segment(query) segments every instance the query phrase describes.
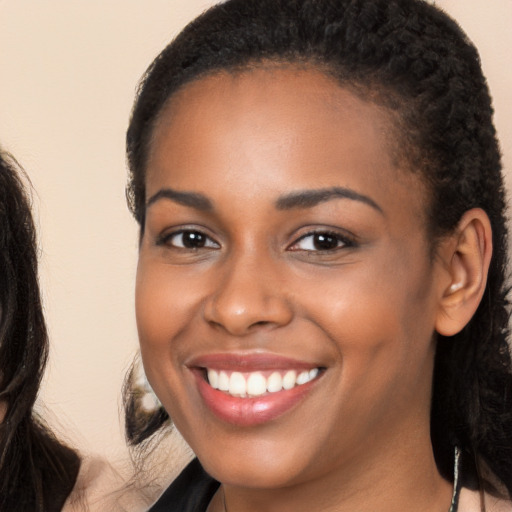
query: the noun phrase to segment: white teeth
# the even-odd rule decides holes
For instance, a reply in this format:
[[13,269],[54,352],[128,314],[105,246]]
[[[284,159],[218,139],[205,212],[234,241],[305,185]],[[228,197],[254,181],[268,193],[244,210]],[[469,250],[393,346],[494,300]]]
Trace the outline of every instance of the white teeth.
[[283,387],[283,380],[280,373],[278,372],[274,372],[268,377],[267,382],[267,391],[270,392],[275,392],[280,391]]
[[283,388],[286,390],[292,389],[295,385],[296,381],[296,372],[292,370],[290,370],[284,375],[283,380]]
[[218,389],[222,391],[228,391],[229,389],[229,377],[226,372],[222,371],[221,371],[219,375],[218,384]]
[[233,372],[230,377],[229,382],[229,393],[233,395],[245,395],[247,392],[247,384],[245,379],[242,373],[237,372]]
[[302,371],[298,374],[293,370],[289,370],[282,374],[284,372],[274,371],[266,379],[262,372],[249,372],[244,374],[240,372],[233,372],[229,375],[226,371],[219,371],[211,369],[207,369],[207,376],[210,386],[238,397],[255,396],[260,396],[268,392],[272,393],[290,389],[307,383],[314,379],[319,375],[319,368],[312,368],[314,369]]
[[302,371],[297,377],[296,382],[299,386],[300,385],[304,384],[309,381],[309,372],[307,371]]
[[208,381],[211,386],[215,389],[218,389],[219,385],[219,377],[218,373],[214,370],[209,369],[207,373],[208,377]]
[[258,396],[264,394],[267,390],[267,383],[265,377],[261,373],[257,372],[255,373],[251,373],[247,381],[247,394],[250,396]]
[[319,369],[317,368],[315,368],[309,371],[309,381],[312,380],[317,377],[318,373],[319,373]]

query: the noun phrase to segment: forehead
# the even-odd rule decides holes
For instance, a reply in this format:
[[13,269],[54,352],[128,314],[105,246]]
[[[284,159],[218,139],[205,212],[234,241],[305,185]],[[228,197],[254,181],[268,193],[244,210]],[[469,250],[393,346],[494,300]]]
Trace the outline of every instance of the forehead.
[[[187,128],[197,128],[205,118],[214,122],[211,127],[220,130],[228,123],[232,124],[242,117],[251,130],[250,136],[255,139],[259,134],[259,130],[267,130],[272,123],[274,129],[291,127],[293,132],[307,131],[311,135],[322,132],[322,128],[335,129],[339,125],[361,117],[372,120],[365,127],[369,143],[378,138],[378,143],[392,155],[396,146],[396,128],[389,110],[367,101],[362,100],[347,87],[342,87],[334,78],[314,68],[289,64],[270,63],[253,68],[231,72],[222,70],[187,83],[171,96],[159,115],[153,133],[151,150],[158,146],[160,134],[177,127],[183,134]],[[235,128],[240,129],[240,123]]]
[[147,195],[163,184],[208,191],[220,179],[229,181],[239,194],[264,190],[288,191],[295,180],[298,188],[354,185],[364,188],[379,188],[378,192],[391,194],[398,184],[423,189],[418,179],[395,158],[399,144],[399,135],[391,114],[386,108],[365,100],[320,71],[290,66],[269,66],[233,73],[221,72],[201,78],[185,86],[171,97],[158,119],[153,135],[147,170]]

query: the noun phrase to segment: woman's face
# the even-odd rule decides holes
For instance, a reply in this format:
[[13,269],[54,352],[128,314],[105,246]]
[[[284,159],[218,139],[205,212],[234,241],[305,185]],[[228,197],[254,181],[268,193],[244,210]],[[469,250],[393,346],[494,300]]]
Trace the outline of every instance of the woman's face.
[[147,210],[137,273],[136,312],[144,365],[153,389],[208,472],[224,483],[258,488],[287,486],[329,474],[344,475],[419,440],[429,443],[429,408],[434,349],[432,337],[441,293],[441,265],[431,259],[425,226],[425,191],[417,177],[396,162],[398,142],[386,111],[362,100],[318,72],[289,67],[210,76],[187,85],[173,97],[156,126],[147,169]]

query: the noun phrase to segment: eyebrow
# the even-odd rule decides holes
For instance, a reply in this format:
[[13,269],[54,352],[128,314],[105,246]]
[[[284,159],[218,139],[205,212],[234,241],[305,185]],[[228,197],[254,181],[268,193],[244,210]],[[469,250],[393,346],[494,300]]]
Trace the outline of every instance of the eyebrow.
[[163,198],[171,200],[176,203],[203,211],[208,211],[213,209],[213,204],[207,197],[201,194],[192,192],[178,191],[168,188],[160,190],[152,196],[149,199],[146,204],[146,208]]
[[327,188],[312,190],[306,190],[294,192],[285,195],[279,198],[276,202],[277,209],[282,210],[286,210],[298,208],[310,208],[332,199],[347,199],[361,202],[371,207],[384,215],[382,208],[373,200],[369,197],[356,192],[350,189],[342,187]]
[[[374,201],[369,197],[344,187],[332,187],[328,188],[311,190],[304,190],[290,193],[278,198],[275,204],[278,210],[288,210],[298,208],[310,208],[327,201],[334,199],[347,199],[361,202],[369,206],[383,214],[382,208]],[[213,204],[207,197],[199,193],[192,192],[178,191],[168,188],[160,190],[148,199],[146,204],[146,208],[158,201],[162,199],[168,199],[179,204],[199,210],[204,211],[209,211],[213,209]]]

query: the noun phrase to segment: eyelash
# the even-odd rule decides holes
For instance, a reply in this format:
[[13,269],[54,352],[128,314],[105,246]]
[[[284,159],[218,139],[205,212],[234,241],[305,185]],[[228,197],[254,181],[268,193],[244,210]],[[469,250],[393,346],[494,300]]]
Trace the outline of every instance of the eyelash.
[[[327,253],[331,253],[343,249],[355,247],[356,245],[355,241],[347,236],[334,231],[333,231],[319,229],[303,235],[289,247],[289,250],[296,251]],[[314,239],[315,236],[324,237],[324,240],[316,240],[321,243],[325,242],[329,243],[329,239],[337,242],[337,246],[330,248],[314,248],[315,240]],[[307,240],[308,238],[312,239],[310,244],[313,248],[303,249],[305,248],[296,248],[300,242]]]
[[[314,231],[304,234],[289,246],[287,250],[296,251],[326,253],[331,253],[345,248],[356,247],[355,241],[345,235],[329,230],[321,230],[319,229]],[[220,244],[200,230],[194,229],[181,229],[181,230],[165,234],[157,239],[157,245],[166,245],[175,249],[196,251],[202,249],[215,249],[220,248]],[[196,241],[205,244],[198,247],[186,247],[187,242],[183,238],[184,234],[194,235]],[[310,247],[306,248],[299,247],[300,243],[305,241],[311,237]],[[333,247],[315,248],[315,243],[330,245],[334,242],[337,244]],[[172,244],[172,240],[181,235],[181,245]],[[320,238],[314,241],[314,237]],[[190,241],[195,241],[193,237]]]
[[[157,240],[157,245],[166,245],[176,249],[189,250],[196,250],[205,248],[210,249],[218,248],[221,246],[202,231],[195,229],[180,229],[182,230],[171,232],[173,233],[167,233],[161,236]],[[180,247],[172,243],[172,239],[177,237],[181,235],[183,241],[183,234],[196,235],[196,241],[203,239],[206,245],[198,247],[186,247],[184,241]]]

